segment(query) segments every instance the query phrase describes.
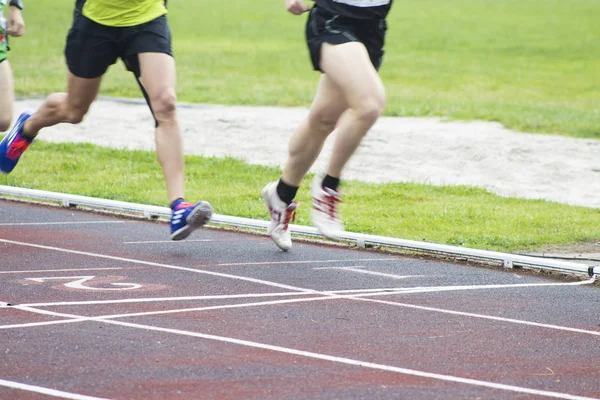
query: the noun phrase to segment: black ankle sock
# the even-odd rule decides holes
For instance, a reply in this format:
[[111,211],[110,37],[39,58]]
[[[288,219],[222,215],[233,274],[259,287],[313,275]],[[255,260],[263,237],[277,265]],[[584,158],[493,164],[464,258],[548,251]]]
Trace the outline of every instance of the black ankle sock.
[[22,132],[21,135],[21,137],[25,139],[27,142],[31,143],[35,138],[35,136],[32,137]]
[[335,191],[337,191],[337,189],[340,183],[340,178],[336,178],[329,175],[326,175],[323,180],[322,183],[322,187],[331,189]]
[[170,206],[171,209],[173,210],[177,205],[178,204],[183,201],[185,200],[182,198],[178,198],[172,202]]
[[21,136],[22,137],[30,143],[34,140],[37,135],[37,134],[30,135],[30,134],[25,132],[25,123],[23,123],[20,134]]
[[280,179],[278,183],[276,188],[279,198],[287,204],[291,204],[295,197],[299,188],[294,186],[289,185]]

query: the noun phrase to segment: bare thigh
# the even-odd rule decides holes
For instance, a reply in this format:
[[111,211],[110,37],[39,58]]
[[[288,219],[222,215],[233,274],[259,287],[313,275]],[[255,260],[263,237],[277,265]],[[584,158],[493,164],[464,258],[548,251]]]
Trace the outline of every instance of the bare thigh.
[[10,124],[13,116],[14,96],[14,87],[12,71],[8,59],[0,63],[0,132],[6,130]]
[[350,108],[358,108],[363,105],[366,101],[375,102],[382,108],[385,101],[385,89],[377,71],[372,64],[365,46],[359,42],[350,42],[338,45],[332,45],[324,42],[321,51],[321,68],[337,88]]
[[170,119],[175,110],[176,100],[176,67],[174,58],[168,54],[160,53],[142,53],[138,55],[141,75],[139,80],[147,94],[156,119],[160,122],[164,119]]
[[339,86],[333,81],[329,75],[324,73],[321,76],[315,97],[309,111],[309,120],[313,123],[322,124],[326,130],[330,129],[332,130],[342,114],[348,108],[348,104],[345,98],[345,95]]
[[86,114],[89,108],[97,96],[100,88],[102,77],[94,78],[81,78],[74,75],[70,72],[68,72],[67,107],[69,113],[81,118]]

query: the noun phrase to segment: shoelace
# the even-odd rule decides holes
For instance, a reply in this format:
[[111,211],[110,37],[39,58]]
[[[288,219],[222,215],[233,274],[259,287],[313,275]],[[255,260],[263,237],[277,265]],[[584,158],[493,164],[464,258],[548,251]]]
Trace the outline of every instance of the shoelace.
[[337,204],[341,202],[341,193],[324,187],[323,193],[324,193],[323,199],[319,199],[315,198],[315,208],[320,211],[324,212],[332,219],[337,220]]
[[286,210],[283,222],[283,230],[288,230],[288,226],[290,222],[294,222],[296,214],[297,202],[292,202],[286,209]]

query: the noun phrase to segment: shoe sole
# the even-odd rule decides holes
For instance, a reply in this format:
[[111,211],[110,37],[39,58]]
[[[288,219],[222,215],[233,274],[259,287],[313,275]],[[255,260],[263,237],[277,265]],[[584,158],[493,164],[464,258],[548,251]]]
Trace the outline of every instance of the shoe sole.
[[313,226],[318,230],[321,235],[331,240],[337,241],[341,241],[341,236],[344,232],[344,230],[337,230],[331,231],[333,230],[323,229],[323,227],[319,224],[314,222],[319,218],[315,218],[315,217],[312,212],[311,214],[311,218]]
[[190,213],[186,219],[187,224],[182,228],[178,230],[171,235],[171,240],[177,241],[182,240],[186,238],[195,230],[205,225],[210,219],[213,211],[210,203],[204,202]]

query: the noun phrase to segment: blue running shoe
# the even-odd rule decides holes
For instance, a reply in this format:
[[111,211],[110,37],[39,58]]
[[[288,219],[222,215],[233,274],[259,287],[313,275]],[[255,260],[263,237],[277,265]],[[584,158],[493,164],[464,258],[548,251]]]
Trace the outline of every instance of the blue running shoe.
[[22,136],[22,131],[24,123],[31,115],[27,113],[22,113],[17,120],[14,126],[0,143],[0,171],[6,174],[10,173],[15,167],[24,151],[28,148],[32,141],[33,140]]
[[195,204],[180,200],[173,208],[170,222],[171,234],[171,240],[182,240],[188,237],[192,231],[202,226],[208,222],[212,215],[212,208],[210,203],[202,201]]

